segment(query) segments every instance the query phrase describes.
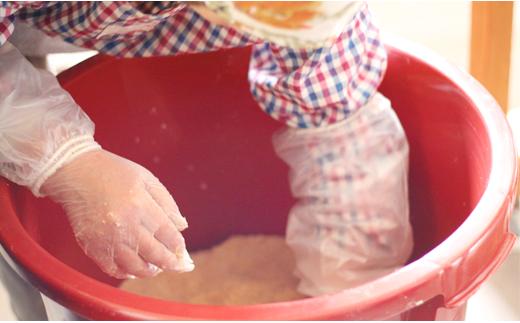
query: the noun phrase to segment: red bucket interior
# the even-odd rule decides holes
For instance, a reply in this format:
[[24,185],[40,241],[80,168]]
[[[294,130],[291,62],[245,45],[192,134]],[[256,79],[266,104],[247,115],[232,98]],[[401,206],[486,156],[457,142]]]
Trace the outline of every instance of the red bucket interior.
[[[293,202],[288,188],[287,167],[275,156],[271,142],[272,133],[282,126],[261,111],[249,93],[247,76],[250,48],[241,48],[212,53],[141,59],[120,59],[97,57],[65,73],[61,78],[62,83],[96,124],[96,139],[104,148],[137,162],[151,170],[171,192],[191,225],[185,234],[189,251],[205,248],[221,241],[232,234],[262,233],[283,234],[288,212]],[[406,131],[410,144],[410,188],[411,218],[414,230],[415,248],[411,261],[418,258],[447,238],[466,219],[484,191],[490,171],[490,147],[484,124],[470,101],[459,88],[436,70],[422,62],[390,48],[388,69],[381,91],[390,98]],[[119,282],[102,273],[81,251],[75,242],[63,211],[47,199],[36,199],[25,189],[13,188],[13,197],[20,220],[33,239],[60,260],[85,274],[115,286]]]

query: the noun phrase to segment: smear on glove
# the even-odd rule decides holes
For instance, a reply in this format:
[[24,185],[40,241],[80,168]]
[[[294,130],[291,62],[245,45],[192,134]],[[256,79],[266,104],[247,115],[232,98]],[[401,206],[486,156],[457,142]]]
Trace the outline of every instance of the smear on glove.
[[253,235],[249,236],[232,236],[222,243],[210,249],[191,253],[196,265],[194,272],[182,273],[164,272],[155,277],[125,281],[119,288],[145,296],[180,302],[196,304],[227,305],[241,305],[280,302],[305,298],[305,296],[297,292],[298,279],[292,274],[295,266],[293,255],[282,236]]

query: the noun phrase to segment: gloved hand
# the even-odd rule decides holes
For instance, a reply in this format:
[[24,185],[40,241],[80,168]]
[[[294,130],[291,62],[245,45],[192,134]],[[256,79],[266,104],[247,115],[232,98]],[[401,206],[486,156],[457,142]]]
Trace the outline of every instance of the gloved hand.
[[367,104],[344,121],[325,127],[305,129],[287,128],[274,137],[274,147],[278,155],[291,167],[290,182],[293,196],[299,200],[289,213],[286,237],[287,243],[294,253],[296,262],[296,274],[300,279],[298,290],[304,294],[312,296],[344,290],[380,277],[404,265],[410,254],[413,246],[412,233],[409,217],[407,176],[408,172],[408,144],[403,130],[387,99],[377,93]]
[[194,266],[186,250],[184,239],[180,232],[188,227],[186,219],[182,217],[176,204],[170,194],[154,175],[140,165],[104,150],[84,153],[59,169],[44,182],[42,192],[64,207],[73,230],[80,245],[86,254],[95,261],[100,268],[109,275],[119,278],[154,276],[162,269],[182,272],[193,270]]
[[187,225],[170,194],[152,174],[141,166],[103,150],[94,140],[94,124],[66,91],[62,89],[54,76],[48,72],[35,69],[11,44],[7,43],[0,47],[0,175],[20,185],[28,187],[37,196],[47,195],[64,206],[77,239],[84,250],[106,273],[123,279],[129,276],[150,276],[162,269],[188,271],[193,269],[193,264],[187,253],[181,232]]

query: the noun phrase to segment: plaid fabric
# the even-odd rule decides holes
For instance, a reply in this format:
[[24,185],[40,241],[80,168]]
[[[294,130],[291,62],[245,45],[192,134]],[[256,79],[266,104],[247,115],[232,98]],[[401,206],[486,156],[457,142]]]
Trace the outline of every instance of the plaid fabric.
[[386,67],[386,57],[384,49],[379,40],[378,31],[371,22],[367,5],[363,7],[332,46],[312,51],[297,51],[263,42],[235,29],[213,25],[185,4],[172,2],[11,2],[2,1],[0,5],[0,46],[4,43],[13,31],[13,22],[17,18],[51,35],[61,37],[66,41],[82,47],[121,57],[152,56],[210,51],[226,48],[255,44],[251,60],[249,76],[252,93],[264,111],[274,118],[292,126],[304,128],[326,125],[342,120],[365,104],[376,91]]
[[371,22],[366,4],[330,47],[324,47],[314,51],[296,51],[289,48],[281,48],[268,43],[255,44],[250,67],[249,77],[251,84],[252,92],[264,110],[273,117],[292,126],[304,128],[331,124],[342,120],[365,104],[377,90],[386,67],[386,52],[379,39],[378,30]]

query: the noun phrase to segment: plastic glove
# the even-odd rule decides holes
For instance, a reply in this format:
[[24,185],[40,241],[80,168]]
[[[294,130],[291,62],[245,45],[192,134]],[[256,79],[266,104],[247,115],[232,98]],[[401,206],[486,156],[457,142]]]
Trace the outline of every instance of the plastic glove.
[[180,232],[188,226],[186,220],[181,215],[172,197],[158,179],[142,166],[104,150],[83,154],[61,168],[44,183],[42,191],[64,207],[73,230],[80,245],[86,254],[94,260],[101,269],[110,275],[119,278],[125,278],[129,275],[141,277],[152,276],[158,273],[159,269],[179,271],[191,271],[194,267],[185,247],[185,242]]
[[296,256],[296,274],[300,279],[299,292],[312,296],[343,290],[382,276],[404,264],[410,255],[412,248],[412,233],[409,217],[407,182],[408,160],[408,146],[404,132],[388,100],[377,93],[367,104],[346,120],[328,127],[308,129],[289,128],[275,135],[274,146],[277,153],[291,168],[290,179],[291,190],[298,203],[290,210],[286,236],[286,240]]
[[99,145],[93,140],[94,124],[73,100],[69,94],[61,88],[55,77],[48,72],[35,69],[19,52],[15,47],[7,43],[0,47],[0,175],[20,185],[28,187],[37,196],[41,196],[40,186],[55,170],[68,161],[85,152],[101,149]]
[[155,177],[142,167],[105,151],[93,140],[94,125],[66,91],[62,89],[54,76],[48,72],[35,69],[10,43],[0,46],[0,175],[20,185],[28,187],[37,196],[43,196],[40,188],[45,182],[45,194],[49,194],[56,201],[64,205],[74,231],[83,249],[106,273],[122,278],[129,275],[148,276],[158,271],[157,267],[182,271],[193,268],[184,246],[184,241],[178,231],[186,227],[171,196]]

